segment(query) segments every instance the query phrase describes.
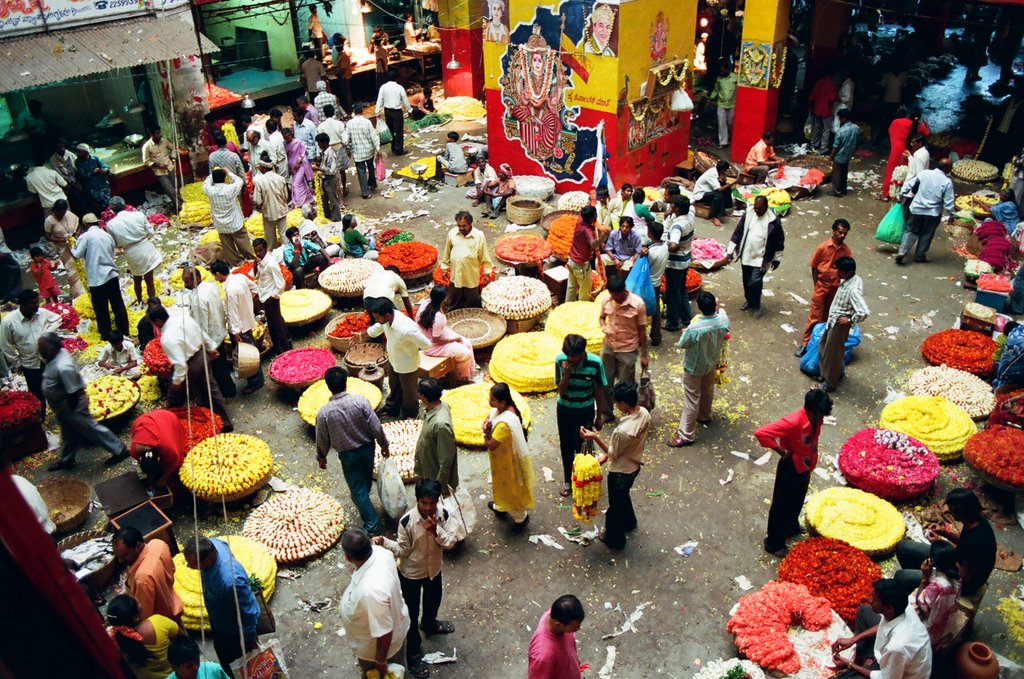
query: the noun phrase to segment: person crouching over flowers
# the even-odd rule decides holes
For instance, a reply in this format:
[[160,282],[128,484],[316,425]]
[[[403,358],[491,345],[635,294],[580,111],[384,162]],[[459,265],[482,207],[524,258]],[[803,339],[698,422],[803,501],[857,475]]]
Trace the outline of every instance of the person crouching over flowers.
[[131,340],[125,338],[120,330],[115,329],[110,332],[108,344],[101,350],[98,360],[98,365],[109,374],[124,377],[136,381],[141,375],[139,366],[140,357],[137,349]]
[[511,517],[514,521],[513,532],[521,532],[529,522],[528,512],[534,508],[534,479],[531,456],[520,412],[513,400],[509,386],[505,383],[497,383],[490,390],[490,404],[493,410],[483,424],[483,431],[491,469],[493,501],[488,502],[488,508],[500,518]]

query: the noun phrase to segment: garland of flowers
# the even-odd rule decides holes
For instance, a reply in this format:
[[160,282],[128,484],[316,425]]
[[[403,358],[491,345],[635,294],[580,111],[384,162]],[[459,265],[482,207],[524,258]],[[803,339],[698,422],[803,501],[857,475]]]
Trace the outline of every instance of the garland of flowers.
[[964,457],[970,465],[984,474],[1008,486],[1024,489],[1024,431],[1011,427],[995,425],[977,433],[969,439],[964,449]]
[[543,238],[534,234],[516,234],[509,236],[505,236],[496,243],[494,250],[496,257],[504,261],[516,264],[540,262],[551,256],[553,252],[551,245]]
[[159,378],[170,378],[173,371],[173,367],[162,348],[159,339],[152,339],[146,346],[143,351],[143,362],[149,373]]
[[580,453],[575,456],[572,468],[572,495],[573,501],[572,512],[574,519],[588,523],[592,522],[594,517],[599,513],[598,506],[601,495],[603,477],[600,464],[595,456],[585,453]]
[[730,659],[726,660],[716,659],[705,663],[697,673],[693,675],[692,679],[767,679],[764,671],[754,663],[745,659]]
[[484,309],[510,320],[535,318],[551,308],[551,292],[541,280],[529,277],[516,275],[499,277],[481,292],[481,302]]
[[[553,51],[549,47],[537,48],[532,48],[523,45],[520,49],[525,52],[527,67],[522,70],[519,75],[521,85],[525,84],[525,90],[533,107],[539,107],[547,96],[550,86],[554,65]],[[536,86],[533,81],[534,77],[528,63],[532,60],[533,53],[542,54],[544,59],[544,69]],[[537,89],[538,86],[543,87],[538,93]],[[519,91],[524,91],[522,86]]]
[[[680,83],[684,82],[688,74],[689,62],[685,58],[679,65],[678,70],[670,63],[658,68],[655,72],[658,83],[664,87],[673,82]],[[664,77],[661,76],[664,72]]]
[[527,332],[504,336],[494,347],[489,365],[490,376],[497,382],[504,382],[521,393],[543,393],[555,390],[554,371],[555,358],[561,350],[561,341],[558,337],[542,332]]
[[908,382],[908,390],[915,395],[943,396],[962,408],[974,419],[988,417],[995,405],[995,397],[987,383],[978,377],[968,372],[943,365],[922,368],[914,372]]
[[931,491],[940,469],[938,458],[921,442],[902,433],[884,429],[866,428],[857,432],[843,443],[838,456],[838,467],[850,485],[893,502],[907,501]]
[[252,490],[270,474],[273,458],[269,446],[262,440],[253,436],[231,433],[221,433],[199,442],[189,451],[186,461],[178,471],[182,484],[199,498],[211,500]]
[[[382,427],[389,443],[389,458],[396,466],[403,481],[410,483],[415,481],[415,465],[416,449],[422,428],[423,421],[418,419],[407,419],[384,423]],[[379,444],[375,444],[374,463],[374,475],[378,474],[380,466],[383,462],[384,458]]]
[[127,412],[137,404],[141,395],[138,386],[128,378],[114,375],[105,375],[86,383],[85,392],[88,402],[89,411],[93,418],[99,421],[118,416]]
[[[148,374],[144,374],[137,380],[137,384],[140,390],[140,397],[142,402],[149,403],[155,403],[161,400],[162,394],[159,386],[159,382],[156,376]],[[142,369],[145,370],[145,364]]]
[[[450,406],[456,441],[461,445],[473,447],[484,447],[484,439],[480,423],[490,415],[489,395],[492,383],[481,382],[466,385],[445,391],[441,400]],[[516,389],[511,389],[512,398],[522,417],[524,429],[529,430],[532,420],[531,410],[528,402]]]
[[434,246],[424,243],[414,241],[383,246],[379,251],[378,262],[384,268],[394,265],[399,268],[400,274],[404,277],[420,275],[429,271],[434,267],[438,259],[438,251]]
[[243,535],[265,546],[276,561],[282,564],[296,563],[319,555],[327,551],[338,541],[344,529],[344,511],[340,503],[328,494],[308,489],[298,489],[276,495],[255,509],[245,521],[242,531]]
[[587,341],[587,351],[594,353],[600,352],[604,339],[604,333],[600,325],[600,306],[595,302],[575,301],[562,304],[554,308],[549,314],[545,322],[545,332],[561,340],[567,335],[572,333],[582,335]]
[[578,215],[563,215],[557,218],[550,223],[546,241],[551,247],[554,254],[560,259],[564,260],[568,259],[570,249],[578,220]]
[[890,554],[905,532],[905,526],[901,513],[890,503],[869,493],[854,488],[832,487],[815,493],[804,508],[808,525],[821,536],[841,540],[873,556]]
[[886,405],[880,416],[879,427],[900,432],[915,438],[933,452],[941,463],[950,463],[959,460],[965,443],[977,430],[977,426],[968,413],[948,399],[940,396],[915,396],[903,398]]
[[223,421],[221,417],[207,408],[193,405],[192,408],[180,407],[168,409],[180,422],[185,432],[186,438],[186,450],[190,450],[199,443],[221,433],[223,426]]
[[0,431],[17,429],[39,419],[41,404],[38,398],[28,390],[9,390],[0,392]]
[[68,332],[75,332],[81,320],[79,315],[72,306],[65,303],[57,302],[49,302],[42,305],[42,308],[58,314],[61,318],[61,323],[58,330]]
[[727,333],[721,345],[719,356],[715,368],[715,382],[716,386],[720,387],[728,384],[731,380],[726,373],[728,366],[728,350],[731,338],[731,333]]
[[383,271],[383,266],[374,260],[358,258],[344,258],[326,268],[319,274],[318,281],[321,288],[337,295],[346,296],[357,296],[361,294],[370,278],[374,275]]
[[[450,270],[443,269],[439,266],[433,270],[432,279],[435,285],[450,285]],[[489,276],[485,271],[484,265],[481,265],[480,272],[479,287],[482,289],[496,279],[497,274],[494,270]]]
[[327,370],[337,365],[336,357],[330,349],[314,347],[293,349],[285,352],[274,359],[270,366],[269,377],[280,384],[298,384],[322,379]]
[[281,296],[281,309],[282,317],[287,325],[301,325],[308,322],[312,319],[320,317],[332,308],[334,301],[326,294],[318,290],[302,289],[286,290]]
[[844,621],[852,625],[858,608],[861,604],[870,602],[873,592],[873,584],[882,577],[881,569],[862,551],[840,540],[821,537],[813,537],[798,543],[788,554],[779,566],[778,580],[804,585],[812,595],[825,597]]
[[[305,390],[300,397],[297,407],[301,419],[310,426],[315,426],[316,416],[321,408],[326,405],[332,395],[324,380],[319,380]],[[375,410],[383,400],[383,396],[381,390],[375,386],[359,378],[349,377],[346,384],[346,393],[364,396],[370,403],[371,408]]]
[[994,369],[992,358],[996,343],[989,337],[978,332],[956,329],[947,329],[936,333],[926,338],[921,348],[921,352],[926,361],[934,365],[945,365],[980,376],[990,375]]

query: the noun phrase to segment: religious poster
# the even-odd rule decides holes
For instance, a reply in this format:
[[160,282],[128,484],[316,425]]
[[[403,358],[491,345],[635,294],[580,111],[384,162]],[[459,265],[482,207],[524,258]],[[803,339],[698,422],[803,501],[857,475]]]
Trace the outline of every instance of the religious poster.
[[509,43],[509,18],[507,0],[484,0],[483,25],[483,41],[505,44]]
[[650,34],[650,53],[651,65],[658,65],[667,59],[668,45],[669,19],[663,12],[659,11],[651,25]]
[[613,57],[617,55],[618,47],[618,5],[605,2],[594,3],[593,8],[587,18],[584,36],[581,46],[584,53]]

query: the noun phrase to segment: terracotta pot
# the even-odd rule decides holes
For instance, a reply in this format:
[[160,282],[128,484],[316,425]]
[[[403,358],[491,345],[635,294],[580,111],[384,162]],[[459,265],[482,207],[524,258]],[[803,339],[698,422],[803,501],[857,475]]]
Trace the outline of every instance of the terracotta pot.
[[962,645],[955,654],[954,663],[956,670],[956,676],[960,679],[995,679],[999,672],[999,665],[993,652],[986,644],[978,642],[969,642]]

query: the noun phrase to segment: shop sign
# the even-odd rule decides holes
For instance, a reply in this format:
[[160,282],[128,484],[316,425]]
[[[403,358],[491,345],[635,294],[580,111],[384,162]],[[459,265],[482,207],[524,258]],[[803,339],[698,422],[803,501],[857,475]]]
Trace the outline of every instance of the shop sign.
[[4,37],[99,23],[141,15],[151,14],[155,11],[187,6],[189,0],[0,0],[0,37]]

